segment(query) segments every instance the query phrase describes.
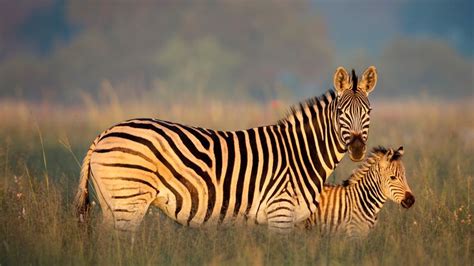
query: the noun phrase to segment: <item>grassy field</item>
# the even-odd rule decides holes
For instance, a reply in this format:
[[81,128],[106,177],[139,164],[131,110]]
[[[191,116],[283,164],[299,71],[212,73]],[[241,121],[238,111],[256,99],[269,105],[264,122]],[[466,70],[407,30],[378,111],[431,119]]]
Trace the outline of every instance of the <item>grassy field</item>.
[[[425,265],[470,265],[474,262],[473,229],[473,217],[474,135],[474,107],[471,101],[444,103],[431,101],[400,103],[384,101],[373,102],[369,145],[404,146],[408,181],[416,197],[416,204],[407,211],[390,201],[382,211],[377,228],[364,241],[349,241],[339,237],[320,237],[317,233],[297,230],[291,235],[283,236],[270,233],[265,227],[245,228],[191,229],[177,225],[152,208],[136,236],[134,245],[115,232],[102,228],[98,209],[87,228],[78,226],[71,210],[71,204],[79,174],[79,163],[90,143],[100,131],[121,120],[139,116],[149,116],[219,129],[237,129],[272,123],[282,116],[287,105],[275,101],[267,106],[254,103],[228,104],[215,102],[205,106],[121,104],[115,100],[101,107],[89,101],[87,108],[57,107],[45,104],[7,103],[0,103],[0,232],[0,265],[47,264],[88,264],[111,265],[147,264],[266,265],[294,264],[299,265],[329,264],[334,265],[352,263],[369,265],[392,264]],[[339,182],[347,177],[357,165],[345,158],[328,182]]]

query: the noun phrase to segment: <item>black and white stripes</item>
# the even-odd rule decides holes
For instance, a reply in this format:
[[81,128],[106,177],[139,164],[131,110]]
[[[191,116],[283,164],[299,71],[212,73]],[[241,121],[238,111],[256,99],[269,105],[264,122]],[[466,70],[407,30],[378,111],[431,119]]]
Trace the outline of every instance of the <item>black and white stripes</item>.
[[344,69],[340,68],[335,73],[335,91],[329,91],[321,97],[308,100],[292,110],[288,116],[275,125],[230,132],[218,131],[195,127],[154,119],[136,119],[123,122],[105,131],[96,138],[84,159],[80,184],[75,203],[79,214],[85,215],[88,201],[87,186],[89,178],[93,183],[105,220],[119,229],[133,230],[138,226],[150,204],[157,206],[167,215],[181,224],[196,226],[207,224],[225,224],[238,222],[267,224],[272,228],[283,231],[291,229],[295,223],[307,219],[316,208],[320,192],[326,180],[349,148],[352,160],[359,160],[364,154],[368,131],[370,106],[367,98],[368,92],[372,90],[376,80],[375,68],[371,67],[363,74],[361,82],[352,82],[357,79],[354,72],[351,78]]
[[312,214],[304,223],[307,228],[311,228],[315,227],[324,233],[330,233],[341,232],[353,237],[358,237],[365,236],[375,225],[377,221],[377,215],[388,198],[400,204],[405,208],[410,208],[415,201],[415,199],[408,185],[405,175],[405,169],[401,159],[403,152],[402,146],[398,150],[386,149],[378,146],[362,165],[356,169],[350,178],[344,181],[344,185],[325,185],[321,196],[321,200],[317,211]]

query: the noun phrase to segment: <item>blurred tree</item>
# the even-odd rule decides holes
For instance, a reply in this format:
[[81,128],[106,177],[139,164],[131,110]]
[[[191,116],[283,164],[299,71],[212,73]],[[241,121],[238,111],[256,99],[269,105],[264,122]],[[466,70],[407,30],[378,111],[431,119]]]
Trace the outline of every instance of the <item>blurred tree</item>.
[[[75,101],[79,89],[95,95],[102,80],[108,79],[121,96],[133,90],[137,94],[154,93],[156,80],[172,95],[178,90],[187,90],[201,95],[213,93],[213,97],[225,97],[239,90],[239,94],[259,98],[271,98],[280,91],[274,87],[284,77],[288,77],[300,84],[318,82],[328,74],[322,71],[332,60],[332,51],[322,19],[315,15],[308,1],[205,1],[194,1],[190,3],[182,1],[156,1],[142,0],[133,2],[100,0],[70,0],[67,4],[67,12],[70,22],[80,29],[71,42],[59,44],[51,55],[38,59],[40,63],[28,65],[29,73],[13,75],[6,81],[1,81],[2,87],[1,95],[12,95],[12,88],[22,86],[24,96],[31,96],[38,86],[54,92],[52,97],[61,100]],[[3,75],[20,70],[14,63],[4,62],[0,68],[0,80],[5,80]],[[22,81],[33,75],[35,83]]]
[[436,98],[441,96],[445,99],[451,99],[469,96],[474,97],[474,79],[473,75],[474,67],[474,63],[470,60],[465,58],[461,55],[447,43],[441,40],[417,38],[418,39],[398,39],[392,42],[384,51],[380,58],[380,65],[379,69],[383,76],[380,85],[385,96],[417,96],[421,94],[425,95],[431,98]]
[[[234,83],[232,74],[235,70],[239,63],[239,55],[230,51],[225,50],[213,37],[205,37],[188,42],[178,38],[171,39],[163,48],[159,53],[156,64],[160,67],[161,71],[156,72],[161,74],[159,79],[163,81],[160,87],[161,96],[172,96],[170,94],[181,96],[196,96],[198,101],[203,100],[205,94],[211,93],[213,97],[223,97],[235,94],[227,83]],[[166,91],[162,90],[166,87]]]

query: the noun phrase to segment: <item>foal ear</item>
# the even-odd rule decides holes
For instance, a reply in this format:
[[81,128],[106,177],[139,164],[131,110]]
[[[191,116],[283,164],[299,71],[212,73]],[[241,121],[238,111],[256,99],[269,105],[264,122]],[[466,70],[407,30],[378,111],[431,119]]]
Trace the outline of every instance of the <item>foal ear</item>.
[[402,154],[403,156],[404,152],[403,146],[400,146],[397,150],[397,151],[401,156]]
[[336,90],[339,97],[346,90],[351,89],[352,84],[351,83],[351,79],[347,71],[342,67],[338,67],[334,75],[334,87]]
[[370,66],[370,67],[366,69],[362,76],[361,80],[358,83],[358,89],[364,92],[365,92],[367,96],[375,87],[377,82],[377,71],[375,67],[374,66]]
[[399,160],[403,155],[404,153],[403,146],[400,146],[394,153],[391,159],[391,161]]
[[380,161],[381,166],[386,167],[388,167],[389,166],[391,161],[392,161],[392,157],[394,156],[394,150],[390,148],[390,149],[387,150],[383,156],[383,157]]

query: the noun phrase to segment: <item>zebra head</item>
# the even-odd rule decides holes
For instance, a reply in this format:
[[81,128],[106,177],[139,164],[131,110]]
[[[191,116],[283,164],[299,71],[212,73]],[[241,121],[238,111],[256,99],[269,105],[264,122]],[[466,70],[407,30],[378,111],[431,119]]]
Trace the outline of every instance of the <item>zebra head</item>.
[[337,92],[338,98],[336,114],[336,118],[339,130],[339,136],[349,152],[350,159],[353,161],[361,161],[365,156],[367,150],[366,146],[368,135],[370,120],[370,113],[371,109],[368,97],[369,93],[374,89],[377,81],[377,72],[375,67],[371,66],[364,72],[360,81],[359,80],[353,69],[351,77],[343,67],[339,67],[336,71],[334,77],[334,86]]
[[379,164],[380,168],[381,187],[385,195],[390,199],[397,203],[401,204],[405,208],[409,208],[415,203],[415,199],[407,182],[405,174],[405,169],[403,164],[401,160],[403,153],[403,147],[400,147],[396,150],[388,149],[381,159]]

